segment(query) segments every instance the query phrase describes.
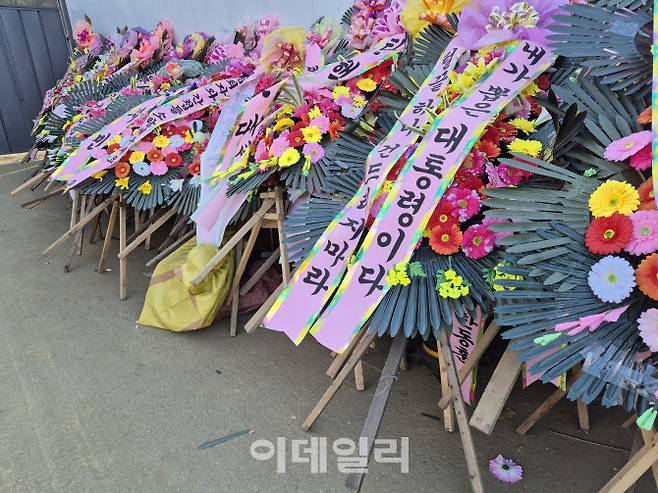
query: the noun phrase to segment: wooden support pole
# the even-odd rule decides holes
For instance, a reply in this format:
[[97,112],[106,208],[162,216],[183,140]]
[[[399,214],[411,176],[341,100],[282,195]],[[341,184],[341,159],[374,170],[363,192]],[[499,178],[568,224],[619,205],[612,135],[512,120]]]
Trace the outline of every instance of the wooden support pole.
[[[239,296],[240,286],[241,281],[248,264],[252,252],[259,234],[263,221],[261,220],[257,221],[252,230],[246,243],[243,253],[239,259],[236,258],[237,265],[230,292],[230,296]],[[242,244],[242,241],[237,244]]]
[[[83,240],[83,230],[81,227],[75,234],[68,254],[65,262],[64,269],[65,272],[70,272],[70,268],[74,257],[76,252],[81,244]],[[87,206],[86,199],[83,195],[80,207],[80,219],[84,219],[93,205],[93,199],[89,199],[89,205]]]
[[122,301],[127,299],[127,259],[125,255],[120,255],[126,250],[127,230],[127,205],[124,203],[120,203],[119,206],[119,297]]
[[367,349],[370,343],[376,335],[376,331],[371,334],[367,334],[360,340],[351,356],[345,365],[338,374],[327,390],[309,414],[302,425],[302,428],[306,431],[308,431],[338,390],[347,377],[352,371]]
[[71,238],[77,231],[81,229],[90,222],[107,207],[110,201],[115,199],[111,197],[106,199],[93,209],[91,212],[81,219],[72,227],[58,239],[49,246],[43,253],[44,255],[63,243],[69,238]]
[[[151,249],[151,242],[152,232],[153,232],[158,228],[156,228],[152,230],[151,234],[148,234],[145,241],[145,250],[147,250],[147,251]],[[153,217],[154,213],[154,208],[151,208],[148,216],[149,218]]]
[[358,343],[363,336],[367,331],[367,325],[354,337],[346,349],[342,354],[337,354],[333,360],[326,373],[330,378],[334,379],[351,354]]
[[281,187],[276,187],[275,192],[275,200],[277,229],[280,247],[280,256],[284,283],[288,283],[291,278],[290,266],[287,251],[284,242],[284,225],[285,211],[283,197],[283,192]]
[[67,187],[60,187],[44,195],[21,204],[21,207],[31,209],[39,205],[44,202],[48,199],[52,197],[57,195],[61,195],[62,191]]
[[[448,395],[452,398],[450,385],[449,385],[446,367],[446,363],[445,358],[439,348],[437,348],[438,355],[442,395]],[[443,409],[444,423],[444,429],[448,432],[453,432],[455,428],[454,423],[453,406],[449,405]]]
[[[363,427],[360,436],[361,438],[365,438],[366,448],[366,464],[372,452],[378,432],[385,410],[387,404],[390,398],[392,388],[395,381],[401,360],[404,354],[407,343],[407,338],[402,330],[394,338],[382,372]],[[347,478],[345,484],[348,489],[356,492],[360,491],[365,471],[350,473]]]
[[240,295],[244,295],[250,291],[262,277],[279,258],[280,254],[280,248],[277,248],[265,261],[254,274],[253,274],[251,278],[246,281],[240,289]]
[[176,214],[175,209],[169,209],[157,220],[151,224],[129,244],[125,248],[120,251],[119,256],[120,259],[124,258],[132,252],[154,232],[167,222],[170,218]]
[[486,434],[491,434],[496,423],[520,373],[522,364],[518,357],[518,353],[508,348],[503,355],[490,380],[470,420],[470,425]]
[[275,290],[265,302],[254,314],[248,322],[246,323],[244,328],[247,333],[252,333],[260,326],[262,321],[286,285],[282,282]]
[[253,227],[268,212],[274,201],[270,199],[265,199],[262,204],[260,209],[228,240],[196,277],[192,279],[191,284],[195,286],[202,282],[205,278],[234,247]]
[[[95,200],[93,196],[88,198],[86,195],[82,195],[80,209],[80,218],[84,217],[83,216],[83,210],[86,215],[87,211],[86,210],[87,201],[88,199],[91,206]],[[74,242],[79,244],[78,255],[81,256],[83,247],[84,239],[84,233],[85,229],[83,226],[76,235],[76,239]],[[103,211],[101,211],[97,217],[101,216]]]
[[112,206],[108,223],[98,266],[97,267],[97,271],[101,273],[105,272],[105,264],[107,257],[109,253],[110,245],[112,238],[115,229],[119,205],[116,199],[112,204]]
[[[460,384],[464,382],[466,378],[477,365],[482,356],[491,343],[499,332],[499,327],[492,321],[488,328],[476,343],[472,351],[467,358],[463,366],[459,371],[458,376]],[[441,409],[445,409],[449,404],[452,396],[443,394],[438,404]]]
[[157,255],[151,259],[145,265],[150,267],[150,266],[159,261],[168,255],[190,239],[195,235],[195,231],[196,230],[192,229],[181,238],[170,245]]
[[653,439],[650,443],[644,445],[613,477],[598,493],[623,493],[629,489],[642,475],[658,461],[658,435],[655,435]]
[[567,394],[567,391],[560,389],[556,389],[546,400],[533,411],[530,415],[516,430],[517,434],[524,435],[540,420]]
[[[239,293],[237,289],[229,291],[229,298],[231,301],[230,330],[230,336],[234,338],[237,334],[237,321],[239,305]],[[247,252],[243,252],[243,242],[241,239],[236,246],[236,262],[240,265],[242,264],[242,260],[248,258]],[[234,275],[234,284],[236,280]],[[239,279],[237,279],[237,280],[239,284]]]
[[469,424],[458,378],[446,331],[441,329],[438,341],[439,353],[443,355],[452,399],[452,405],[454,409],[459,430],[473,492],[476,493],[483,493],[484,491],[473,440]]
[[[656,437],[656,434],[654,430],[649,430],[639,429],[642,438],[645,445],[649,445],[653,442]],[[658,463],[654,462],[651,467],[653,476],[654,480],[658,490]]]
[[30,178],[11,191],[9,195],[14,196],[27,188],[31,188],[34,185],[40,183],[53,171],[49,169],[45,169],[40,171]]
[[365,382],[363,368],[363,362],[359,361],[356,365],[354,369],[355,386],[357,391],[365,391]]

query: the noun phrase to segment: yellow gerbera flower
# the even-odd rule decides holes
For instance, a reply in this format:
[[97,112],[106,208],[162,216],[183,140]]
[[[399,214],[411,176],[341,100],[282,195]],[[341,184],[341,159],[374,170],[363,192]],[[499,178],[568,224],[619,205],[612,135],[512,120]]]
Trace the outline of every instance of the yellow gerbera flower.
[[640,204],[639,193],[630,183],[613,180],[608,180],[600,185],[591,195],[589,201],[589,207],[594,217],[608,217],[617,212],[623,215],[627,215],[635,211]]
[[277,121],[277,122],[274,127],[274,131],[280,131],[287,128],[294,126],[294,121],[290,118],[282,118],[281,120]]
[[128,189],[129,177],[122,177],[124,178],[119,178],[115,180],[115,186],[121,189]]
[[149,195],[150,194],[152,190],[152,186],[150,182],[151,181],[146,181],[138,187],[138,190],[145,195]]
[[319,143],[322,138],[322,134],[320,130],[317,126],[313,125],[308,127],[300,129],[304,137],[305,142],[310,143]]
[[311,120],[322,115],[322,113],[318,106],[314,106],[308,113],[308,116]]
[[365,92],[370,92],[374,91],[377,87],[377,85],[373,79],[368,77],[360,80],[356,83],[357,87],[361,90]]
[[354,107],[359,108],[360,108],[364,107],[366,103],[366,99],[362,96],[358,95],[354,97],[353,102]]
[[517,129],[522,131],[528,134],[534,133],[536,129],[535,126],[535,122],[522,118],[514,118],[508,122]]
[[104,170],[96,173],[92,174],[92,177],[98,180],[102,180],[104,175],[108,172],[105,170]]
[[160,148],[164,148],[168,146],[169,146],[169,138],[166,136],[161,134],[157,136],[153,139],[153,143],[156,147]]
[[526,140],[517,138],[508,144],[508,149],[510,152],[528,155],[534,157],[538,157],[542,149],[542,142],[535,140]]
[[342,96],[346,96],[348,97],[350,96],[350,92],[348,87],[344,86],[338,86],[332,91],[332,95],[334,99],[336,99]]
[[140,151],[133,151],[130,156],[129,159],[130,164],[134,164],[138,162],[140,162],[144,160],[145,156],[144,152]]
[[291,166],[299,161],[301,156],[298,150],[294,148],[288,148],[279,158],[278,163],[280,167],[285,168]]

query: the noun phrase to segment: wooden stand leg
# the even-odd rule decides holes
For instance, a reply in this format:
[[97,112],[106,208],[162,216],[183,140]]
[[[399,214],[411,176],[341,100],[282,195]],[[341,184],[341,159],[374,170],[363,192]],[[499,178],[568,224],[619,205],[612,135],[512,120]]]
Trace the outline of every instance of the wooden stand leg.
[[119,297],[122,301],[127,299],[127,259],[125,255],[121,255],[126,251],[127,229],[127,205],[122,203],[119,206]]
[[[148,235],[145,240],[145,250],[147,250],[147,251],[151,249],[151,238],[152,232],[156,230],[154,229]],[[149,209],[149,213],[148,217],[151,218],[154,214],[154,208]]]
[[[74,257],[77,251],[79,251],[79,247],[82,242],[83,238],[83,228],[79,228],[76,232],[72,241],[70,249],[65,262],[64,269],[65,272],[70,272],[70,268]],[[93,199],[89,199],[89,203],[88,207],[86,197],[83,196],[81,201],[80,210],[80,222],[84,221],[89,212],[93,205]]]
[[629,489],[642,475],[658,461],[658,435],[654,435],[654,437],[650,443],[644,445],[615,475],[598,493],[623,493]]
[[577,400],[576,404],[577,406],[578,417],[580,429],[584,431],[590,431],[590,422],[588,408],[586,404],[581,400]]
[[11,191],[9,195],[13,196],[24,190],[33,186],[37,183],[37,187],[43,180],[45,180],[47,176],[51,174],[51,170],[42,170],[33,176]]
[[286,248],[285,248],[283,227],[284,223],[285,213],[283,198],[283,192],[281,187],[276,187],[275,192],[275,204],[277,219],[277,229],[279,240],[281,256],[280,255],[283,276],[283,280],[286,284],[290,281],[291,275],[290,266]]
[[115,228],[119,205],[118,206],[118,201],[115,200],[112,205],[110,215],[99,262],[97,269],[98,272],[101,273],[105,272],[105,264],[109,251],[110,245]]
[[[79,232],[78,249],[78,253],[77,251],[78,256],[81,256],[83,252],[84,236],[85,228],[83,227]],[[86,211],[87,198],[84,194],[81,199],[80,212],[80,217],[82,217],[83,211],[87,212]],[[89,202],[93,203],[93,198],[89,198]],[[102,214],[102,210],[98,215],[99,218]]]
[[470,420],[470,425],[486,434],[491,434],[496,423],[521,371],[521,362],[518,358],[518,353],[515,352],[508,348],[503,355],[490,380]]
[[[239,305],[239,294],[238,290],[231,290],[230,294],[231,304],[230,327],[230,336],[234,338],[237,334],[237,321]],[[248,258],[245,251],[243,256],[243,243],[241,240],[236,246],[236,262],[240,265],[242,264],[242,260]],[[234,284],[237,279],[238,285],[240,280],[234,277]]]
[[[477,365],[482,356],[491,343],[499,332],[498,326],[493,321],[482,336],[477,342],[472,351],[459,371],[458,376],[460,384],[464,382],[466,378]],[[438,404],[441,409],[445,409],[449,404],[452,396],[444,394]]]
[[75,190],[71,193],[73,193],[71,210],[70,225],[70,229],[73,228],[78,221],[78,211],[80,203],[80,195],[81,195],[79,190]]
[[[445,358],[442,353],[438,349],[438,355],[440,374],[442,395],[450,395],[450,388],[447,375]],[[449,432],[454,432],[454,417],[452,405],[448,405],[443,411],[444,421],[444,429]]]
[[150,225],[119,253],[119,258],[124,258],[137,248],[140,244],[148,239],[154,231],[158,229],[167,222],[170,218],[176,214],[175,209],[170,209],[157,220],[150,224]]
[[365,391],[365,383],[363,371],[363,362],[359,361],[356,365],[354,369],[355,386],[358,391]]
[[521,435],[524,435],[540,420],[567,394],[567,391],[561,389],[557,389],[539,406],[534,410],[531,414],[515,431]]
[[244,328],[247,333],[252,333],[260,326],[263,319],[278,297],[283,290],[286,284],[281,283],[278,288],[274,291],[266,301],[254,314],[250,320],[246,323]]
[[376,334],[376,332],[364,336],[357,345],[353,353],[345,365],[341,370],[335,379],[302,424],[302,428],[306,431],[311,427],[340,387],[347,377],[352,371],[367,349]]
[[280,256],[280,248],[277,248],[259,268],[253,275],[250,279],[245,282],[240,289],[240,294],[244,295],[250,291],[262,277],[279,258]]
[[439,349],[439,353],[443,355],[449,384],[452,397],[452,401],[459,430],[473,492],[476,493],[483,493],[484,490],[478,464],[473,441],[459,382],[446,331],[442,330],[440,334],[438,343]]
[[340,370],[354,350],[359,341],[367,331],[367,327],[359,332],[352,340],[346,350],[341,354],[337,354],[329,367],[326,372],[326,373],[330,378],[334,379]]
[[[407,339],[404,333],[401,330],[394,338],[381,375],[362,430],[360,435],[361,439],[365,438],[366,446],[366,461],[368,461],[372,451],[385,410],[387,404],[390,397],[393,384],[397,376],[398,369],[406,347]],[[361,487],[365,471],[355,473],[349,473],[345,484],[348,489],[358,492]]]
[[[656,438],[656,434],[654,430],[647,430],[641,429],[639,430],[645,445],[649,445],[654,442]],[[658,489],[658,463],[654,462],[651,467],[653,476],[657,487]]]

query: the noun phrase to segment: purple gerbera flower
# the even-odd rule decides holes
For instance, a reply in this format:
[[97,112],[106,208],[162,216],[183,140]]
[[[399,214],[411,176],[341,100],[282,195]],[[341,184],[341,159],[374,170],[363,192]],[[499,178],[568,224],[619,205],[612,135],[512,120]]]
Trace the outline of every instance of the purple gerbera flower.
[[499,454],[496,458],[489,461],[489,471],[499,480],[506,483],[515,483],[521,480],[523,476],[523,471],[521,466],[515,463],[510,459],[505,458]]

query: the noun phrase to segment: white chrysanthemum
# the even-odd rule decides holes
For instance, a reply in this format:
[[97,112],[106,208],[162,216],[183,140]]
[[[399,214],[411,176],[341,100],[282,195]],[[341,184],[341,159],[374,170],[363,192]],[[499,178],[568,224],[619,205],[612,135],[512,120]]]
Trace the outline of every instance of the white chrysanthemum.
[[635,286],[635,279],[634,270],[630,263],[624,259],[616,256],[606,256],[593,265],[588,275],[588,283],[594,294],[604,302],[619,303],[629,296]]
[[652,352],[658,352],[658,309],[652,308],[643,312],[638,319],[638,327],[640,335],[642,339]]

